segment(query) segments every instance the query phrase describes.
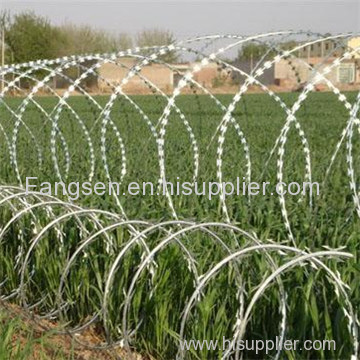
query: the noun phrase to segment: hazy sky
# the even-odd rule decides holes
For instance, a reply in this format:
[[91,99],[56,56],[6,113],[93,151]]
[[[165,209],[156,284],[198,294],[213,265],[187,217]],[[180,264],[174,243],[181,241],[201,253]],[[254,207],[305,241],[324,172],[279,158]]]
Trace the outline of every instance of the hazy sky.
[[126,32],[133,34],[142,29],[154,27],[169,29],[179,38],[183,38],[195,35],[222,33],[246,34],[277,30],[309,30],[335,33],[352,31],[360,33],[360,0],[314,0],[299,1],[295,0],[279,1],[259,0],[247,1],[236,0],[220,1],[171,1],[167,0],[159,1],[134,1],[110,0],[104,1],[40,0],[36,1],[0,0],[1,6],[14,12],[22,11],[28,9],[50,18],[52,22],[59,24],[67,20],[76,23],[89,24],[115,32]]

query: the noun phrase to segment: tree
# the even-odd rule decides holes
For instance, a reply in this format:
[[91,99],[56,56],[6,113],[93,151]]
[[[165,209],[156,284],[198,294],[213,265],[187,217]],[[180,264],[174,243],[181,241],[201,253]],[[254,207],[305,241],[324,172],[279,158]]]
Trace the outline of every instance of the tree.
[[284,42],[280,44],[280,49],[285,50],[291,50],[295,48],[298,44],[299,43],[294,40],[289,40],[291,41]]
[[132,47],[132,40],[130,36],[124,33],[117,35],[112,34],[104,30],[91,28],[93,27],[86,25],[79,26],[70,23],[66,23],[61,26],[53,26],[48,19],[37,15],[32,12],[24,12],[11,17],[9,13],[4,11],[0,13],[0,26],[5,29],[5,34],[8,50],[6,55],[13,54],[12,62],[27,62],[33,60],[54,58],[64,56],[95,53],[114,52],[127,49]]
[[62,55],[68,55],[96,53],[113,52],[126,49],[132,47],[132,39],[126,34],[121,34],[117,36],[111,34],[103,30],[95,29],[87,25],[78,26],[70,23],[67,23],[57,28],[66,39],[66,45],[61,49]]
[[[146,29],[137,34],[136,41],[137,46],[141,47],[145,47],[160,46],[169,45],[175,42],[175,38],[173,34],[169,31],[158,29]],[[168,63],[173,63],[178,61],[178,56],[175,51],[171,51],[166,54],[159,57],[162,60]],[[142,52],[146,55],[153,53],[155,51],[151,50],[147,51]]]
[[287,50],[291,50],[299,44],[295,40],[291,40],[286,42],[275,44],[274,48],[270,48],[267,44],[260,44],[250,43],[246,45],[239,51],[238,55],[237,60],[255,60],[253,61],[260,60],[264,55],[266,60],[272,59],[275,55],[283,51]]
[[12,18],[5,34],[7,40],[7,44],[13,53],[15,62],[27,62],[32,60],[52,58],[59,56],[59,50],[64,45],[66,40],[58,29],[54,28],[46,18],[36,15],[32,12],[25,12],[16,15]]
[[239,51],[237,59],[240,60],[260,60],[266,54],[266,58],[270,58],[274,56],[274,51],[270,49],[268,45],[264,44],[260,44],[251,43],[244,45]]
[[121,33],[115,38],[114,42],[115,40],[116,49],[119,50],[126,50],[132,48],[133,41],[131,37],[127,34],[125,33]]

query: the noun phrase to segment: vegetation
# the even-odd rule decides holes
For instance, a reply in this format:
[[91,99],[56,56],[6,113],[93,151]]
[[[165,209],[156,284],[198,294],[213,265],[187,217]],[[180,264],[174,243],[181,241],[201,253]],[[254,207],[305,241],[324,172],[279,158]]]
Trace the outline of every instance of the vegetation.
[[238,57],[239,60],[260,60],[264,55],[268,58],[272,58],[273,52],[272,52],[270,47],[266,44],[260,44],[250,43],[245,45],[239,50]]
[[[169,31],[158,29],[149,29],[141,31],[137,36],[136,41],[137,46],[142,47],[160,46],[165,45],[169,45],[175,41],[174,35]],[[172,51],[164,55],[160,56],[160,59],[164,61],[170,63],[175,63],[178,59],[176,52]],[[151,49],[149,52],[150,53],[154,52]]]
[[[6,11],[0,12],[0,29],[4,29],[5,33],[5,63],[20,63],[42,59],[50,59],[65,56],[83,54],[113,52],[128,49],[132,47],[133,41],[132,37],[127,33],[113,34],[101,29],[97,29],[89,25],[77,25],[70,23],[65,23],[59,26],[52,25],[49,20],[45,17],[37,15],[33,12],[23,12],[13,15]],[[167,45],[175,41],[174,35],[169,31],[157,29],[146,29],[137,34],[135,41],[136,45],[143,47],[149,47],[157,45]],[[165,61],[172,62],[177,60],[176,52],[171,52],[161,58]]]
[[[0,359],[23,360],[78,360],[82,359],[97,360],[114,360],[120,358],[126,360],[133,360],[135,355],[132,357],[124,352],[116,352],[112,349],[108,350],[87,349],[80,345],[69,335],[60,334],[55,331],[57,325],[44,320],[39,320],[35,321],[27,316],[23,310],[15,306],[7,304],[0,309]],[[88,332],[87,336],[95,337],[94,333]],[[50,330],[44,331],[45,329],[50,327]]]
[[116,35],[118,36],[109,33],[103,30],[95,29],[93,27],[86,25],[75,25],[71,23],[66,23],[57,28],[64,37],[65,39],[65,44],[60,50],[62,56],[69,55],[112,52],[132,48],[132,39],[127,33]]
[[[346,147],[342,147],[328,179],[323,182],[330,159],[348,118],[346,110],[333,94],[312,93],[297,114],[308,140],[311,151],[313,181],[321,183],[320,196],[314,198],[314,208],[309,207],[308,199],[296,196],[286,198],[289,217],[297,248],[313,251],[323,250],[325,245],[332,248],[344,247],[356,257],[342,262],[330,260],[325,263],[335,272],[339,271],[344,282],[349,285],[349,296],[356,310],[360,305],[358,256],[360,223],[354,208],[346,168]],[[129,329],[138,329],[131,342],[141,354],[152,354],[156,359],[171,359],[175,357],[181,316],[185,304],[194,289],[193,278],[177,244],[173,244],[156,256],[156,271],[152,281],[148,270],[137,281],[128,318]],[[335,339],[337,344],[336,351],[284,351],[281,358],[296,359],[332,359],[349,358],[352,350],[352,339],[347,329],[342,303],[334,294],[333,285],[321,269],[300,266],[287,273],[283,278],[288,304],[287,339]],[[106,276],[113,261],[130,236],[124,227],[108,232],[113,242],[113,252],[107,249],[104,235],[87,249],[67,276],[64,297],[70,305],[62,312],[71,325],[80,324],[100,309]],[[241,127],[250,146],[252,165],[252,181],[276,183],[276,155],[270,162],[268,168],[264,166],[286,117],[277,104],[266,95],[245,95],[233,113]],[[53,308],[61,274],[65,263],[85,236],[75,225],[75,219],[62,222],[61,228],[66,240],[60,249],[55,231],[49,231],[34,252],[26,271],[26,297],[29,304],[44,299],[35,309],[40,313]],[[224,269],[206,288],[200,302],[193,311],[186,328],[186,339],[214,339],[231,338],[239,301],[236,296],[236,266]],[[124,97],[119,97],[111,113],[112,118],[119,129],[126,149],[128,170],[121,191],[131,182],[157,182],[159,170],[155,140],[143,119]],[[278,196],[266,195],[249,198],[242,196],[228,197],[226,201],[232,222],[248,232],[255,232],[261,241],[286,242],[288,236],[281,213]],[[194,131],[200,151],[200,169],[198,181],[216,181],[216,142],[210,142],[223,114],[208,96],[179,96],[177,101]],[[57,181],[49,148],[50,124],[34,106],[29,104],[24,118],[44,152],[44,163],[38,168],[35,145],[22,126],[17,143],[17,156],[23,182],[26,176],[37,176],[40,181]],[[168,181],[191,181],[193,175],[191,147],[188,134],[178,116],[172,112],[167,130],[165,152]],[[18,286],[15,259],[18,249],[17,237],[20,229],[23,248],[28,249],[32,233],[32,217],[28,213],[11,226],[1,243],[0,279],[8,278],[1,290],[6,294]],[[69,146],[71,165],[67,181],[86,181],[90,170],[90,154],[81,129],[71,112],[63,111],[59,121],[59,126]],[[268,289],[254,310],[246,332],[246,339],[275,339],[279,334],[279,289],[275,285]],[[122,320],[123,298],[143,254],[140,244],[127,255],[115,277],[109,298],[109,325],[111,337],[119,338],[118,327]],[[200,219],[204,221],[225,221],[218,198],[182,195],[173,197],[174,205],[180,219]],[[119,198],[130,219],[142,219],[154,222],[172,219],[172,215],[163,196],[125,196]],[[83,97],[72,97],[68,102],[92,132],[96,159],[95,181],[106,181],[101,154],[100,130],[99,111]],[[223,248],[210,240],[207,234],[197,231],[182,239],[196,260],[199,273],[203,273],[225,256]],[[225,181],[232,181],[245,175],[245,163],[242,146],[234,129],[229,129],[226,137],[223,168]],[[285,150],[284,181],[304,181],[305,166],[301,143],[296,130],[291,128]],[[253,294],[257,286],[269,272],[266,257],[260,254],[242,258],[238,265],[249,297]],[[115,136],[109,127],[107,133],[106,153],[113,182],[121,178],[121,151]],[[134,96],[134,100],[156,125],[165,105],[165,100],[157,96]],[[17,183],[5,142],[0,141],[0,183]],[[105,196],[83,197],[78,201],[81,205],[119,212],[113,197]],[[214,229],[232,251],[245,244],[246,239],[228,232]],[[204,351],[191,354],[190,358],[207,360],[218,358],[221,352]],[[0,118],[7,119],[6,130],[11,136],[14,120],[3,106],[0,110]],[[3,205],[0,212],[1,224],[6,224],[14,214],[10,207]],[[50,113],[57,99],[43,97],[35,99]],[[161,229],[147,238],[150,249],[157,245],[164,234]],[[34,210],[41,229],[48,221],[45,209]],[[353,150],[356,170],[360,157],[358,135],[354,135]],[[290,106],[296,100],[297,94],[280,94],[283,101]],[[11,108],[17,109],[22,99],[5,99]],[[63,172],[65,168],[64,156],[58,143],[59,165]],[[265,354],[244,353],[244,358],[264,358]],[[231,95],[218,97],[226,106],[231,100]],[[105,105],[109,97],[94,97],[99,104]],[[281,263],[284,255],[273,253],[274,262]],[[349,102],[354,101],[356,93],[348,93]],[[83,221],[90,233],[94,231],[92,225]],[[34,266],[37,270],[30,279],[29,272]]]
[[50,334],[45,334],[39,335],[39,332],[35,331],[31,323],[26,321],[19,315],[14,314],[9,317],[9,312],[2,309],[0,313],[0,359],[25,360],[33,359],[46,360],[50,359],[59,360],[70,360],[74,358],[70,351],[68,356],[65,354],[64,349],[57,345],[55,345],[49,340]]
[[273,45],[271,46],[275,46],[275,49],[269,45],[265,43],[248,43],[241,48],[238,53],[237,60],[240,61],[252,61],[259,60],[263,57],[266,59],[271,59],[278,53],[277,49],[282,50],[288,50],[293,49],[296,45],[296,41],[290,40],[292,41],[283,42],[279,44]]
[[47,19],[36,15],[30,12],[23,13],[17,14],[12,18],[9,17],[5,24],[5,38],[8,49],[14,62],[26,62],[37,59],[43,59],[56,57],[60,54],[60,50],[64,45],[66,40],[64,36],[57,28],[53,27]]

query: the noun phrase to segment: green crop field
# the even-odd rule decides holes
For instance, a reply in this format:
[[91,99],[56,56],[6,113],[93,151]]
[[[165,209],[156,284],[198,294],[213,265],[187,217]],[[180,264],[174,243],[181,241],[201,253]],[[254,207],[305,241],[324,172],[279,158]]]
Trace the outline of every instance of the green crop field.
[[[123,195],[129,182],[158,182],[160,171],[157,143],[151,128],[136,108],[121,95],[109,113],[122,142],[109,124],[106,129],[105,146],[102,141],[102,118],[100,108],[83,96],[74,96],[67,99],[72,111],[64,107],[57,118],[58,130],[55,146],[56,166],[51,148],[52,124],[36,104],[53,117],[56,97],[37,97],[26,106],[18,131],[13,135],[17,119],[10,110],[17,112],[23,98],[4,98],[6,105],[0,104],[0,122],[4,130],[0,135],[0,184],[25,185],[25,177],[38,177],[37,183],[60,181],[57,171],[66,183],[90,180],[94,182],[121,181],[119,201],[123,211],[113,196],[81,196],[73,205],[110,212],[97,214],[99,226],[89,214],[74,216],[65,218],[42,234],[40,241],[32,248],[34,238],[54,219],[64,214],[64,207],[44,197],[50,204],[23,210],[39,201],[35,196],[27,197],[27,205],[21,197],[1,202],[0,271],[1,295],[40,315],[55,312],[57,322],[75,328],[93,319],[91,325],[99,336],[109,342],[126,338],[139,353],[167,360],[176,357],[184,309],[202,276],[229,254],[254,244],[254,238],[264,244],[281,244],[312,252],[339,249],[351,253],[354,258],[320,258],[347,286],[348,299],[337,295],[334,281],[323,267],[305,262],[290,269],[275,279],[253,306],[243,339],[274,339],[285,329],[285,339],[334,339],[337,345],[335,351],[282,351],[280,359],[346,359],[353,355],[354,339],[347,322],[348,300],[357,314],[360,303],[358,258],[360,226],[348,175],[346,136],[329,171],[331,159],[349,119],[349,112],[333,93],[311,93],[296,113],[296,117],[305,135],[310,151],[312,181],[319,183],[320,194],[312,196],[312,205],[308,195],[285,196],[287,214],[293,239],[286,228],[278,195],[227,196],[225,202],[230,222],[251,236],[214,223],[229,223],[219,197],[172,195],[173,206],[180,221],[211,223],[205,231],[199,228],[179,235],[184,248],[175,240],[157,252],[137,276],[140,263],[148,255],[144,241],[151,251],[166,237],[180,230],[183,225],[165,223],[175,219],[165,195]],[[259,251],[246,254],[220,269],[204,287],[198,302],[192,307],[184,327],[185,339],[232,339],[236,322],[265,278],[295,255],[273,249],[267,253]],[[195,165],[192,133],[198,149],[198,183],[217,181],[217,153],[219,137],[217,130],[224,113],[209,96],[195,94],[176,97],[176,104],[190,125],[191,134],[176,111],[171,112],[165,134],[164,157],[167,181],[193,182]],[[285,111],[269,96],[262,94],[248,94],[241,99],[232,114],[242,130],[249,148],[252,181],[276,184],[278,180],[278,148],[270,155],[287,117]],[[235,182],[248,176],[248,164],[243,144],[231,123],[226,133],[222,158],[222,181]],[[292,123],[287,136],[283,160],[283,182],[306,182],[306,160],[298,130]],[[144,113],[156,131],[161,130],[158,124],[167,100],[157,96],[134,96],[130,98]],[[135,234],[160,221],[164,225],[138,239],[121,260],[111,281],[105,311],[103,302],[108,276],[115,259]],[[99,229],[124,218],[145,222],[110,228],[81,250],[64,276],[64,268],[80,245]],[[358,183],[360,159],[360,138],[358,128],[354,126],[351,141],[354,181]],[[187,359],[220,359],[222,352],[203,349],[187,353]],[[297,99],[298,93],[277,94],[290,109]],[[218,95],[217,99],[226,107],[231,103],[232,95]],[[242,357],[264,359],[265,353],[245,352]],[[106,96],[93,96],[101,108],[110,98]],[[355,102],[357,93],[344,93],[351,104]],[[5,225],[22,209],[22,214],[5,229]],[[60,131],[66,143],[66,152],[61,141]],[[3,187],[1,198],[10,195]],[[194,263],[198,279],[194,280]],[[58,196],[65,202],[67,196]]]

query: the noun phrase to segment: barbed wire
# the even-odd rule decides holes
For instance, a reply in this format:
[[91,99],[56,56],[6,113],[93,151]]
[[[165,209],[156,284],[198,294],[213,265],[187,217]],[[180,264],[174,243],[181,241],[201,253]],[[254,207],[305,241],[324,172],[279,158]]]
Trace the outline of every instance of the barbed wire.
[[[236,274],[234,290],[238,304],[234,320],[232,342],[243,340],[255,305],[273,282],[277,283],[279,298],[278,311],[281,317],[278,330],[281,345],[286,338],[288,298],[282,276],[294,268],[321,270],[332,285],[338,302],[343,311],[353,343],[353,359],[359,358],[359,322],[348,293],[349,287],[327,263],[336,259],[350,259],[354,255],[341,249],[328,249],[314,252],[309,249],[298,248],[284,194],[279,194],[281,213],[287,236],[283,244],[269,240],[260,240],[257,235],[235,225],[228,208],[223,187],[219,194],[223,221],[181,220],[167,185],[166,146],[172,146],[166,139],[172,111],[176,113],[190,140],[192,183],[197,181],[201,167],[199,143],[188,117],[177,100],[189,85],[212,101],[221,115],[208,146],[216,142],[216,176],[220,184],[224,181],[223,160],[226,135],[232,125],[240,142],[245,162],[245,177],[248,183],[252,180],[252,166],[250,146],[244,131],[234,115],[237,106],[253,84],[273,100],[287,117],[268,156],[262,174],[266,171],[272,158],[277,155],[276,176],[279,183],[284,182],[284,156],[290,130],[294,128],[300,140],[305,164],[304,181],[312,182],[311,150],[304,129],[295,115],[318,83],[323,82],[345,108],[349,117],[333,152],[323,182],[327,179],[341,147],[346,145],[347,173],[356,213],[360,217],[360,203],[356,185],[353,154],[354,129],[360,133],[359,109],[360,91],[353,105],[327,76],[332,70],[360,53],[360,48],[349,48],[343,44],[355,34],[327,36],[305,32],[290,32],[284,31],[251,36],[217,35],[199,37],[164,46],[131,49],[115,53],[65,57],[53,60],[42,60],[1,67],[0,74],[5,84],[0,96],[0,127],[9,155],[9,163],[15,171],[18,186],[0,185],[0,208],[5,209],[0,232],[0,247],[8,262],[0,280],[1,300],[18,301],[27,312],[38,319],[58,319],[60,332],[70,334],[79,341],[75,335],[101,321],[105,340],[99,344],[82,344],[96,348],[119,346],[130,347],[142,321],[132,329],[131,311],[137,289],[146,286],[139,281],[147,276],[146,294],[141,294],[140,300],[145,302],[153,297],[157,287],[159,265],[156,259],[172,244],[177,247],[193,281],[193,291],[179,317],[179,328],[171,329],[179,334],[178,342],[185,340],[190,316],[203,297],[208,284],[225,267]],[[87,181],[93,181],[98,167],[110,183],[113,179],[108,157],[108,132],[112,131],[120,150],[120,183],[124,182],[130,166],[122,130],[114,119],[116,100],[131,107],[148,128],[155,145],[159,170],[158,183],[164,187],[167,205],[173,220],[155,222],[129,218],[117,194],[113,192],[118,211],[89,208],[35,191],[26,192],[23,186],[22,169],[18,161],[20,131],[23,127],[36,151],[37,166],[40,170],[46,153],[50,153],[55,176],[60,181],[67,181],[72,167],[71,145],[61,129],[61,116],[66,111],[80,128],[79,139],[85,140],[88,160]],[[261,76],[283,60],[287,62],[299,86],[300,81],[293,59],[299,59],[312,73],[292,106],[288,106],[277,94],[261,81]],[[210,64],[217,64],[227,71],[239,74],[244,80],[227,105],[206,86],[196,79],[196,74]],[[97,295],[91,299],[90,313],[80,313],[78,321],[71,320],[72,308],[80,300],[67,298],[73,289],[84,287],[83,283],[73,284],[73,273],[81,263],[99,267],[91,285]],[[266,44],[276,54],[271,59],[264,55],[250,73],[223,58],[227,52],[238,49],[250,43]],[[245,291],[241,259],[262,254],[268,269],[264,280],[259,283],[251,297]],[[126,85],[134,78],[138,79],[157,99],[157,106],[162,110],[156,122],[126,90]],[[341,47],[342,55],[327,56],[325,66],[312,67],[297,55],[300,50],[328,41],[335,42],[334,55]],[[182,77],[169,94],[144,75],[141,70],[152,64],[158,64]],[[198,233],[220,250],[221,260],[215,258],[206,270],[201,266],[188,241]],[[53,283],[40,281],[42,251],[59,255]],[[175,65],[161,60],[169,52],[194,55],[201,59],[182,74]],[[106,83],[111,93],[104,106],[83,84],[92,76]],[[70,96],[76,92],[82,95],[92,112],[93,119],[91,123],[71,105]],[[48,142],[40,141],[25,119],[31,104],[39,112],[38,131],[48,134]],[[98,71],[105,63],[127,72],[118,84],[112,83]],[[55,104],[49,111],[36,96],[44,89],[52,95]],[[71,84],[61,95],[49,85],[57,76]],[[297,42],[291,49],[281,49],[278,40],[305,36],[306,41]],[[14,89],[22,96],[16,110],[7,102]],[[122,265],[127,257],[139,251],[130,270],[122,271]],[[231,42],[209,54],[204,52],[215,42],[224,40]],[[26,92],[19,84],[25,78],[35,84]],[[82,72],[74,79],[67,75],[66,70],[80,68]],[[64,169],[60,167],[58,140],[65,160]],[[239,359],[239,349],[222,354],[223,360],[234,354]],[[114,316],[112,296],[116,296],[116,304],[121,316]],[[92,246],[97,246],[96,252],[105,257],[92,259]],[[120,230],[124,240],[120,245],[116,235]],[[187,355],[179,348],[177,358],[182,359]],[[129,66],[125,59],[134,59],[134,66]],[[313,198],[309,196],[309,208],[313,210]],[[100,165],[96,155],[100,152]],[[275,359],[282,355],[278,350]],[[116,284],[120,275],[121,285]],[[50,124],[50,132],[44,130]]]

